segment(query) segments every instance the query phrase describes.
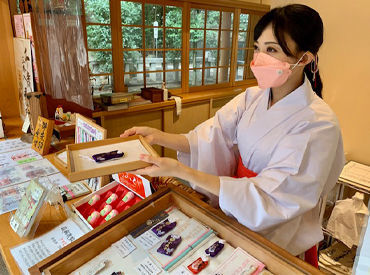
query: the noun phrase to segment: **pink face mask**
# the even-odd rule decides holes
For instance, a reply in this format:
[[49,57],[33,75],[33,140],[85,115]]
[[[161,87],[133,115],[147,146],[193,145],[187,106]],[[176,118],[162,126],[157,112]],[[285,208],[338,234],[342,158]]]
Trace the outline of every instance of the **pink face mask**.
[[[285,83],[290,75],[291,75],[292,71],[298,64],[306,53],[294,64],[289,64],[289,63],[281,61],[267,54],[263,53],[254,53],[254,57],[250,65],[252,71],[257,80],[259,87],[263,89],[275,87],[279,87]],[[294,66],[291,70],[290,67],[292,65]]]

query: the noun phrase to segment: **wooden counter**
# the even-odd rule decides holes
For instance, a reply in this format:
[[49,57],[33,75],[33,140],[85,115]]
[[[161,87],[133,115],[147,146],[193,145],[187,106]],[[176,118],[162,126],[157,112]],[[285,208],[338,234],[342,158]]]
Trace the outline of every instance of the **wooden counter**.
[[[3,259],[5,263],[10,274],[21,274],[21,273],[13,257],[10,252],[10,249],[27,241],[27,239],[21,239],[12,229],[9,224],[10,213],[6,213],[0,216],[0,248]],[[34,237],[37,237],[49,231],[67,219],[62,209],[57,209],[53,206],[48,205],[44,211],[43,216],[41,220],[37,229]],[[50,154],[44,157],[49,160],[53,165],[65,175],[64,171],[60,169],[60,167],[54,160],[53,154]],[[68,204],[69,205],[82,198],[77,198],[77,199],[69,201]]]
[[[10,252],[10,249],[27,241],[27,239],[21,239],[11,228],[9,224],[10,213],[6,213],[0,216],[0,250],[4,261],[10,274],[21,274],[21,273],[13,257]],[[59,209],[58,212],[53,206],[47,206],[43,213],[43,216],[35,234],[35,238],[49,231],[66,220],[63,210]],[[19,137],[23,134],[21,128],[23,121],[17,117],[13,118],[4,119],[6,134],[7,139]],[[45,156],[60,172],[66,176],[66,170],[54,161],[54,154],[50,154]],[[67,202],[70,204],[80,199],[80,198]]]
[[[186,214],[204,222],[216,230],[234,246],[240,246],[248,252],[265,263],[270,270],[277,274],[322,274],[316,269],[285,251],[256,233],[249,230],[217,209],[215,209],[204,203],[195,191],[169,178],[169,183],[174,184],[170,188],[160,190],[150,197],[137,204],[115,219],[110,221],[104,226],[90,232],[64,248],[39,263],[33,267],[36,273],[46,269],[65,269],[72,268],[65,262],[72,263],[71,258],[74,265],[80,265],[82,261],[87,261],[87,256],[91,256],[91,251],[96,252],[95,245],[101,250],[107,248],[105,246],[114,241],[112,236],[120,239],[122,234],[127,233],[141,223],[160,210],[168,207],[173,203],[177,203],[180,209]],[[21,274],[19,269],[9,249],[28,241],[26,239],[21,239],[9,226],[9,212],[0,216],[0,248],[2,256],[10,274]],[[49,231],[66,220],[63,210],[48,206],[45,210],[34,237],[37,237]],[[65,169],[55,162],[53,154],[49,154],[45,157],[65,175]],[[80,199],[80,198],[67,202],[71,204]],[[149,210],[142,213],[137,212],[145,209]],[[52,274],[65,274],[59,272],[55,272]],[[19,134],[14,127],[14,133]],[[75,257],[77,253],[80,257]]]

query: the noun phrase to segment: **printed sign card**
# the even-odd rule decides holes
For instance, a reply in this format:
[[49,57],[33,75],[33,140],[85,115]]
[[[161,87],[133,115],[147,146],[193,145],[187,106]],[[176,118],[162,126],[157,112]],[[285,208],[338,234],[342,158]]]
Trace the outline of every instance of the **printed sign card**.
[[54,122],[53,120],[49,120],[40,116],[39,115],[34,135],[32,145],[32,149],[36,150],[38,152],[42,155],[44,155],[48,153],[49,152],[52,134],[53,132]]
[[15,214],[10,220],[10,224],[13,230],[21,237],[27,236],[43,203],[46,196],[46,192],[45,188],[36,181],[32,180],[29,184],[22,199],[19,204],[18,209]]
[[106,139],[107,135],[107,130],[103,128],[97,124],[92,120],[85,117],[79,114],[76,114],[75,140],[75,144],[80,143],[93,141]]
[[[75,143],[81,143],[93,141],[107,139],[107,130],[97,124],[92,120],[79,114],[76,114],[75,138]],[[88,184],[90,188],[94,191],[100,189],[103,185],[104,177],[97,177],[88,179]]]
[[32,146],[28,143],[23,142],[20,138],[16,138],[18,139],[10,139],[3,141],[0,142],[0,154],[7,152],[14,151],[31,147]]
[[32,266],[51,255],[65,246],[82,236],[84,233],[75,222],[70,219],[68,219],[47,233],[30,241],[24,243],[18,246],[11,249],[11,253],[13,256],[23,274],[29,274],[28,269]]
[[15,36],[18,38],[25,38],[25,34],[23,20],[23,16],[20,14],[16,14],[18,15],[14,15],[14,20]]

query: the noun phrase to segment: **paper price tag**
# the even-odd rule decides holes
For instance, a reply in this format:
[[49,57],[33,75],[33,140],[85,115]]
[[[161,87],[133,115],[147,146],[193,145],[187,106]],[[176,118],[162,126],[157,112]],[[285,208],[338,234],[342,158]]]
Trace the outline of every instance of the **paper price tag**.
[[147,250],[152,248],[152,247],[158,243],[159,243],[160,239],[153,233],[150,231],[148,231],[144,233],[137,238],[135,239],[143,248]]
[[123,238],[117,242],[112,245],[118,250],[118,251],[121,257],[122,256],[124,258],[136,249],[135,245],[126,237]]
[[136,270],[138,271],[140,275],[155,275],[160,273],[161,271],[161,269],[157,267],[149,257],[147,257],[136,266]]

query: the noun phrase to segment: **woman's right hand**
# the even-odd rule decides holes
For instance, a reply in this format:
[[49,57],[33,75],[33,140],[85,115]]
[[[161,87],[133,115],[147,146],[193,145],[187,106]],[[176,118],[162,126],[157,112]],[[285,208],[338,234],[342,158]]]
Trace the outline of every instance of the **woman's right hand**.
[[152,145],[154,144],[158,144],[158,143],[163,136],[164,134],[165,133],[157,129],[149,127],[132,127],[120,135],[120,137],[124,138],[127,137],[134,135],[139,135],[143,136],[146,141],[147,142]]

